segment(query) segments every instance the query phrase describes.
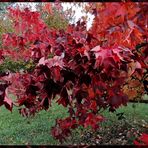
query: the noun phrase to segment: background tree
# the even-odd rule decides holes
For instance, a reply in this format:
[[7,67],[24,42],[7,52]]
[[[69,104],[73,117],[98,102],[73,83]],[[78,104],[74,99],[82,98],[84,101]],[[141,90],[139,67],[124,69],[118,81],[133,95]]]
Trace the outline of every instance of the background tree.
[[13,5],[15,3],[9,2],[1,2],[0,5],[0,46],[1,44],[1,35],[7,32],[12,32],[11,20],[7,18],[6,13],[7,13],[7,9],[8,7]]
[[6,13],[7,9],[7,7],[14,4],[15,3],[9,2],[4,2],[2,3],[1,1],[0,6],[0,14],[3,15],[1,14]]

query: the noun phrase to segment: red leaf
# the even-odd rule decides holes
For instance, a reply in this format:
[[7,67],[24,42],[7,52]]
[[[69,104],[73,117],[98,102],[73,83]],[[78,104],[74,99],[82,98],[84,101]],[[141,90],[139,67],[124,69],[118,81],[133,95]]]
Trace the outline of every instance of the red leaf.
[[101,122],[105,119],[101,116],[100,115],[96,116],[94,114],[90,113],[89,113],[85,121],[84,126],[84,127],[91,126],[95,129],[98,128],[98,122]]
[[111,56],[112,56],[111,51],[110,49],[106,49],[99,47],[101,46],[97,46],[92,49],[91,50],[91,51],[95,51],[94,52],[97,60],[100,56],[101,59],[98,60],[100,60],[100,64],[101,66],[104,60],[105,59]]
[[144,144],[148,145],[148,134],[144,133],[143,132],[140,138],[141,141],[145,143]]
[[49,13],[49,14],[53,14],[52,7],[51,3],[48,3],[44,5],[43,10]]
[[135,145],[139,145],[140,146],[141,145],[138,141],[134,140],[133,142]]
[[8,97],[7,90],[6,88],[5,93],[4,102],[5,106],[8,110],[12,111],[13,104],[12,100]]
[[45,65],[45,57],[43,57],[39,60],[38,65]]
[[94,90],[91,88],[88,89],[89,98],[94,98],[95,96]]
[[57,99],[58,104],[62,104],[64,107],[68,107],[67,106],[69,102],[69,99],[67,91],[68,90],[64,87],[62,90],[60,96],[61,94],[61,97],[58,101]]
[[90,105],[90,109],[94,110],[95,112],[97,109],[97,105],[96,101],[92,101]]
[[120,16],[122,20],[123,23],[124,19],[124,18],[126,14],[126,10],[124,6],[123,4],[123,6],[119,6],[117,9],[117,11],[115,15],[116,17]]
[[54,66],[56,67],[52,67],[51,70],[52,78],[56,81],[60,81],[61,80],[60,67],[58,66]]

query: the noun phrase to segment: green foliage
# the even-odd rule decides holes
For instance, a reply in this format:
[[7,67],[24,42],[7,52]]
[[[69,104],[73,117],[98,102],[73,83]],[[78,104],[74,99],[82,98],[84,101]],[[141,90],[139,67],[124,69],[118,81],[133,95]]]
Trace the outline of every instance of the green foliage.
[[0,14],[2,14],[6,12],[6,8],[11,4],[13,3],[11,2],[1,2],[0,5]]
[[60,13],[61,12],[59,12],[55,10],[54,9],[54,13],[52,14],[45,14],[44,12],[43,17],[43,18],[45,22],[48,26],[49,28],[58,29],[66,29],[68,25],[68,20],[67,20],[63,17],[62,16]]
[[0,38],[2,34],[8,32],[12,32],[13,29],[12,28],[11,20],[7,18],[9,17],[6,16],[7,8],[8,6],[12,4],[13,3],[7,2],[3,3],[0,3]]
[[2,43],[2,35],[9,32],[9,33],[13,32],[13,29],[11,20],[6,17],[3,17],[5,18],[0,17],[0,47]]
[[17,61],[14,61],[8,58],[7,58],[2,62],[4,63],[0,65],[0,73],[6,72],[9,71],[13,72],[17,72],[21,70],[25,70],[30,71],[35,68],[33,67],[35,66],[33,62],[33,61],[30,60],[30,61],[25,62],[21,60]]

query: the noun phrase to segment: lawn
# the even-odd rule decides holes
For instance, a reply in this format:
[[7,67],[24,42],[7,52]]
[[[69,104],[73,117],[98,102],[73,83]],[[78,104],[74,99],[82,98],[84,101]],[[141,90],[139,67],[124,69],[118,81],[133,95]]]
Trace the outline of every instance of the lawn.
[[[21,145],[25,144],[38,145],[36,144],[43,145],[51,145],[60,144],[51,136],[50,132],[50,128],[55,125],[55,119],[58,118],[63,118],[67,116],[67,110],[60,106],[55,103],[53,103],[52,109],[51,107],[49,111],[42,111],[35,116],[36,117],[28,118],[27,119],[19,115],[17,108],[14,108],[12,113],[11,113],[3,107],[0,108],[0,145],[6,144],[7,145],[11,144],[13,145],[17,145],[17,144]],[[104,116],[108,118],[108,120],[104,123],[102,123],[102,126],[107,126],[108,124],[108,127],[118,122],[118,118],[117,113],[124,113],[123,115],[126,119],[126,121],[132,122],[136,122],[141,125],[146,124],[148,123],[148,115],[147,113],[148,109],[148,105],[146,104],[135,104],[129,103],[128,106],[119,108],[116,113],[109,113],[106,111],[102,113]],[[74,136],[76,136],[72,138],[66,143],[69,144],[77,143],[77,140],[80,140],[80,136],[81,136],[80,132],[75,132]],[[73,138],[75,142],[71,141]]]
[[67,112],[66,111],[63,107],[58,105],[54,103],[53,107],[48,111],[42,111],[36,115],[37,116],[31,118],[27,118],[27,119],[21,116],[20,115],[17,108],[14,108],[12,113],[11,113],[3,107],[0,108],[0,145],[7,144],[11,144],[15,145],[20,144],[29,144],[33,145],[38,144],[46,144],[50,145],[54,144],[58,144],[58,142],[54,140],[50,134],[50,129],[55,123],[55,119],[58,118],[66,117]]

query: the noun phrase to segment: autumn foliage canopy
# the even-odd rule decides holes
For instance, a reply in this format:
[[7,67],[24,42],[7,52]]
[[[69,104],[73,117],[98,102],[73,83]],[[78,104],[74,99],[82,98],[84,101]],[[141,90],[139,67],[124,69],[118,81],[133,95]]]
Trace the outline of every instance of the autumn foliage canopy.
[[[78,24],[69,24],[66,30],[60,30],[49,28],[47,26],[41,18],[39,12],[33,12],[26,8],[23,10],[9,8],[9,16],[13,22],[15,31],[12,33],[3,34],[3,42],[0,51],[0,64],[2,65],[6,59],[10,59],[14,61],[19,61],[20,59],[25,63],[32,63],[33,66],[13,72],[9,70],[0,74],[0,106],[5,105],[6,108],[12,111],[13,105],[19,106],[20,113],[24,116],[30,116],[42,110],[48,110],[52,105],[52,100],[56,100],[56,102],[68,108],[69,117],[62,119],[57,119],[55,127],[52,128],[52,134],[56,139],[63,140],[71,133],[71,129],[74,129],[81,125],[81,126],[86,127],[90,126],[95,130],[99,127],[99,123],[106,119],[98,112],[103,109],[107,109],[110,111],[114,111],[122,105],[126,105],[128,100],[140,98],[148,88],[146,87],[147,80],[148,44],[147,43],[147,22],[148,18],[147,13],[148,3],[134,3],[130,2],[126,3],[87,3],[86,8],[84,8],[95,16],[92,26],[87,32],[86,27],[86,22],[81,20],[76,23]],[[13,94],[18,98],[13,103],[12,99],[8,96],[9,93]]]

